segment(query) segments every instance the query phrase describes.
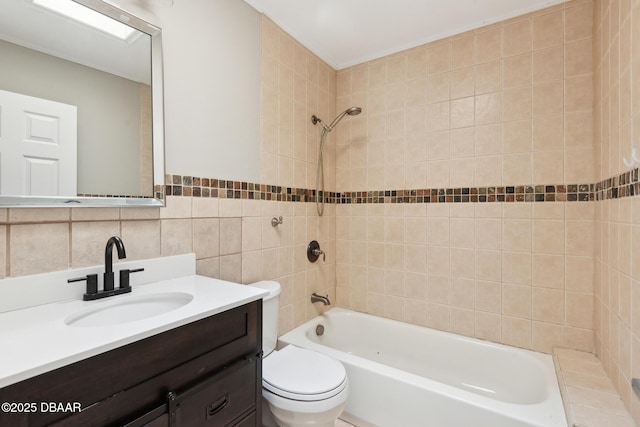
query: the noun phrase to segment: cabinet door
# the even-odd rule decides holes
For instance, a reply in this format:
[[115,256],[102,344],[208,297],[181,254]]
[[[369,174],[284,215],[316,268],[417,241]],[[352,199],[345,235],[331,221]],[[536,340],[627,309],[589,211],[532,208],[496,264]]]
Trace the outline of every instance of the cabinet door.
[[256,409],[255,395],[256,385],[256,358],[240,360],[217,374],[201,382],[189,389],[175,394],[169,401],[169,412],[170,426],[181,427],[196,427],[233,425],[235,420],[244,418],[247,413]]

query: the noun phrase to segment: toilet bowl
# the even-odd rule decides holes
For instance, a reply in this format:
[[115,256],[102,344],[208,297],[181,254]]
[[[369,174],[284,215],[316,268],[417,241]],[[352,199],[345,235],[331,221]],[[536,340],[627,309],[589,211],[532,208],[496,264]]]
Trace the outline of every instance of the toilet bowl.
[[349,392],[349,383],[344,366],[338,361],[318,352],[289,345],[276,351],[280,285],[272,281],[264,281],[250,285],[268,290],[270,294],[263,298],[263,376],[262,380],[263,408],[263,426],[296,427],[302,426],[311,427],[333,427],[337,418],[344,410]]

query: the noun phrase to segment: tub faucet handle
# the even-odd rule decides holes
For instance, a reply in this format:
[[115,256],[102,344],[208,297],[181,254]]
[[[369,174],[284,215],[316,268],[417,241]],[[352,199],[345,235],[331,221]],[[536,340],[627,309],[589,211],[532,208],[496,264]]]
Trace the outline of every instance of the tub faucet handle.
[[326,262],[326,255],[324,251],[320,248],[320,244],[315,240],[314,240],[309,243],[309,244],[307,248],[307,256],[309,261],[312,262],[316,262],[321,254],[323,258],[323,262]]

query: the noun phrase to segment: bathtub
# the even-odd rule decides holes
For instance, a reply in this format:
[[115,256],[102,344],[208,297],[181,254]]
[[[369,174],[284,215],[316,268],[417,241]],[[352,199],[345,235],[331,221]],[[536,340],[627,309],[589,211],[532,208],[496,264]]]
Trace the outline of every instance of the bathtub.
[[[318,351],[341,361],[346,369],[351,389],[346,408],[341,418],[360,427],[376,426],[388,427],[567,427],[563,406],[552,359],[549,355],[483,341],[338,308],[334,308],[280,337],[280,342]],[[320,337],[316,333],[316,327],[321,324],[325,331]]]

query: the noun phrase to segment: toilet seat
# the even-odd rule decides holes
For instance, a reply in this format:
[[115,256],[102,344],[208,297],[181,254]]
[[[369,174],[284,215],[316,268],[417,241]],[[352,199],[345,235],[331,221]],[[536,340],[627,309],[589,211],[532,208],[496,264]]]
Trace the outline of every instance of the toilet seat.
[[341,392],[347,385],[346,371],[340,362],[318,352],[297,347],[293,345],[288,345],[281,350],[273,352],[263,360],[263,387],[268,391],[284,398],[302,401],[316,401],[330,398]]

